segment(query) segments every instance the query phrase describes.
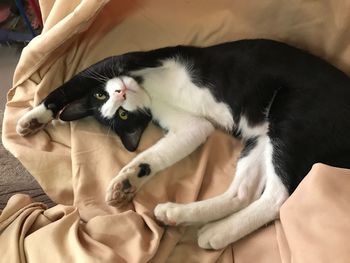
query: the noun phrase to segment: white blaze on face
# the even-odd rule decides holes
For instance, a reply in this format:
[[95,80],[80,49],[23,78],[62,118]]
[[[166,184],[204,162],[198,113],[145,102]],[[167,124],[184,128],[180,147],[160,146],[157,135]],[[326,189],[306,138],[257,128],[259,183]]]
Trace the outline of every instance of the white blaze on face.
[[113,117],[118,108],[122,106],[125,110],[130,111],[136,110],[138,108],[148,107],[150,103],[150,99],[146,93],[138,84],[133,78],[126,76],[122,76],[120,77],[111,79],[106,82],[105,89],[109,95],[109,99],[105,102],[101,108],[101,113],[104,117],[109,118]]
[[118,78],[114,78],[112,79],[111,79],[106,82],[105,91],[109,94],[109,98],[102,106],[100,111],[101,111],[102,116],[106,117],[107,118],[112,118],[117,110],[122,104],[123,103],[123,99],[122,99],[118,96],[120,92],[123,88],[123,82]]

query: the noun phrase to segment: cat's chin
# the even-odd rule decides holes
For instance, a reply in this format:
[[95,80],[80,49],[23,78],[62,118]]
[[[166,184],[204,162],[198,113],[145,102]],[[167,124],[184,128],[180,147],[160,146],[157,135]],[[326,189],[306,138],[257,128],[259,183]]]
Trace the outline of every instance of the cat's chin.
[[140,106],[129,103],[126,103],[122,105],[123,109],[124,109],[129,112],[133,112],[136,111],[141,108],[145,108],[141,105]]
[[125,110],[130,111],[134,111],[141,108],[149,108],[151,104],[151,100],[147,93],[141,90],[137,90],[139,91],[134,93],[132,92],[128,92],[126,95],[126,99],[123,103],[122,106]]

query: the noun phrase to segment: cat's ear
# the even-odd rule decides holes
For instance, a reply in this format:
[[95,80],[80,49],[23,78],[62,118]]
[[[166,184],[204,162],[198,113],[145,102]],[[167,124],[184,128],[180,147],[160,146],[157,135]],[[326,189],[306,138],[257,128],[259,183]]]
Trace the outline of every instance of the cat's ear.
[[143,128],[138,128],[135,130],[131,132],[127,132],[123,131],[118,134],[124,146],[128,151],[133,152],[137,149],[138,146],[145,127]]
[[59,115],[59,118],[64,121],[72,121],[80,119],[89,116],[93,114],[93,112],[91,108],[88,103],[88,97],[84,97],[69,104],[63,109]]

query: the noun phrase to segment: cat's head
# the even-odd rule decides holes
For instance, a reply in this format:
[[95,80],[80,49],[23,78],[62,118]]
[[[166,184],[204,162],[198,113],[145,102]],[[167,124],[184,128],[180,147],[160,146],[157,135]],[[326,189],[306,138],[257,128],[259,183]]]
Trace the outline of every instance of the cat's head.
[[118,72],[111,69],[114,65],[106,63],[102,67],[94,65],[86,70],[78,74],[72,81],[71,85],[79,85],[79,87],[85,86],[84,92],[79,92],[83,95],[80,98],[69,104],[60,112],[59,119],[66,121],[73,121],[88,116],[93,116],[101,123],[105,125],[118,134],[125,148],[130,151],[136,150],[143,132],[152,118],[151,114],[147,107],[150,105],[150,99],[148,95],[142,87],[141,79],[132,76],[125,72]]

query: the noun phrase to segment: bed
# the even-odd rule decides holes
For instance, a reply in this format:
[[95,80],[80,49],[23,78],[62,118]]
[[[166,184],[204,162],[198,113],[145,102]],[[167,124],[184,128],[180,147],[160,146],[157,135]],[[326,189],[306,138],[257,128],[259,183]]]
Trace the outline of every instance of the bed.
[[350,248],[348,243],[350,207],[350,170],[315,163],[308,175],[281,209],[280,218],[243,239],[219,251],[200,249],[196,242],[197,227],[165,227],[156,222],[152,212],[156,204],[168,201],[182,203],[206,199],[224,192],[234,176],[235,164],[242,146],[239,142],[217,130],[204,144],[188,157],[162,172],[146,185],[128,206],[119,209],[107,205],[104,200],[105,191],[109,182],[131,158],[157,141],[163,135],[156,126],[150,125],[146,130],[136,153],[126,152],[117,136],[89,118],[69,123],[54,121],[38,134],[23,138],[16,135],[15,126],[17,119],[44,98],[50,91],[93,63],[109,56],[137,50],[146,50],[170,45],[189,44],[205,46],[231,40],[250,38],[267,38],[279,40],[307,50],[326,59],[350,75],[350,1],[277,1],[181,0],[173,1],[151,0],[112,1],[102,0],[40,0],[44,26],[43,32],[24,49],[14,75],[14,84],[9,93],[4,117],[2,138],[5,146],[26,168],[56,205],[49,208],[41,202],[35,202],[27,194],[12,195],[0,216],[0,241],[1,261],[8,262],[244,262],[349,262]]

